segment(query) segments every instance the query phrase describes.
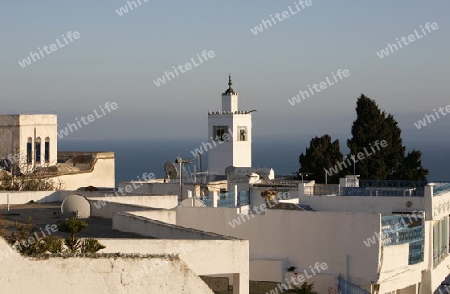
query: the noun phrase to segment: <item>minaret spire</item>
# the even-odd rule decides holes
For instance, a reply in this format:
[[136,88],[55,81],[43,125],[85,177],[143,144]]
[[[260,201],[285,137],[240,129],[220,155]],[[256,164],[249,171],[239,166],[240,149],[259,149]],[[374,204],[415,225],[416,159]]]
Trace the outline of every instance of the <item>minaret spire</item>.
[[232,94],[235,95],[237,94],[233,89],[231,86],[232,86],[231,74],[229,74],[229,79],[228,84],[229,88],[222,94],[224,95],[228,95]]

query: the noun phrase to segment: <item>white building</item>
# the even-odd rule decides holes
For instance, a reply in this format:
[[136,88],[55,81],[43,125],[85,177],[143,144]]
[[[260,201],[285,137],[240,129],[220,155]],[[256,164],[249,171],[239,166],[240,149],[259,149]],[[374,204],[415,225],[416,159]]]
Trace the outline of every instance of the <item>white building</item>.
[[0,115],[0,158],[5,158],[12,162],[22,165],[26,164],[32,168],[47,165],[55,165],[57,161],[57,116],[49,114],[41,114],[39,115]]
[[1,168],[8,171],[19,171],[24,174],[37,171],[42,171],[46,178],[52,179],[56,188],[70,190],[75,190],[82,187],[92,186],[96,187],[109,188],[115,187],[115,158],[113,152],[58,152],[57,135],[57,115],[49,114],[36,114],[26,115],[18,114],[16,115],[0,115],[0,152]]
[[[250,212],[247,207],[234,208],[218,207],[177,207],[177,225],[203,230],[229,236],[248,239],[250,244],[250,281],[279,282],[287,286],[293,275],[304,275],[309,283],[314,282],[317,293],[369,293],[374,294],[407,293],[416,294],[449,293],[450,285],[442,292],[435,292],[450,273],[449,236],[450,184],[418,186],[403,186],[404,182],[380,181],[370,185],[363,181],[356,185],[352,182],[350,186],[328,185],[317,185],[291,181],[269,180],[253,185],[251,189]],[[268,189],[290,193],[290,199],[281,200],[289,210],[266,207],[260,192]],[[327,263],[327,269],[313,276],[311,268],[318,263]],[[295,271],[288,271],[289,267],[294,267]]]
[[221,175],[225,175],[225,170],[228,166],[243,167],[252,167],[252,112],[255,110],[250,111],[246,110],[239,110],[238,105],[238,93],[233,90],[230,75],[228,83],[229,87],[222,95],[222,109],[218,111],[208,111],[208,137],[210,141],[207,144],[209,148],[208,155],[208,161],[209,171]]
[[[249,260],[248,241],[182,227],[176,225],[176,208],[178,204],[178,197],[173,195],[156,195],[128,194],[124,196],[115,196],[115,191],[109,191],[65,191],[13,192],[12,209],[17,212],[20,208],[15,208],[15,204],[25,204],[32,200],[38,203],[58,202],[75,193],[87,197],[91,204],[91,218],[85,220],[95,228],[90,235],[106,247],[92,257],[80,256],[65,258],[55,254],[42,259],[22,257],[16,252],[0,237],[0,273],[1,293],[27,293],[31,291],[38,293],[58,293],[63,288],[65,293],[214,293],[212,289],[219,291],[228,291],[232,284],[232,294],[249,294]],[[133,237],[117,237],[97,238],[97,234],[106,235],[104,231],[112,223],[112,230],[134,234]],[[8,203],[10,191],[0,191],[0,205]],[[40,222],[50,225],[61,220],[48,213],[49,218]],[[109,219],[111,222],[99,221],[99,218]],[[27,283],[20,282],[26,275]],[[77,284],[72,281],[82,281]],[[35,204],[37,211],[39,206]]]

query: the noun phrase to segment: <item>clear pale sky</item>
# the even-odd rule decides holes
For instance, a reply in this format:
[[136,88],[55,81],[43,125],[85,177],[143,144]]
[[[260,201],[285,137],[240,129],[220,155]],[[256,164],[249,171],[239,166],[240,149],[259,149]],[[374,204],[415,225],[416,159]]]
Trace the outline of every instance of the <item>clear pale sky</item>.
[[[231,73],[235,90],[239,92],[240,109],[257,109],[253,122],[254,140],[260,138],[306,139],[328,133],[333,137],[348,138],[355,115],[356,98],[362,93],[376,100],[382,109],[396,116],[406,141],[449,141],[450,114],[418,130],[413,124],[437,108],[449,105],[450,50],[450,2],[441,0],[435,1],[401,0],[397,1],[313,1],[313,5],[255,36],[250,30],[273,15],[294,6],[294,1],[235,1],[194,0],[190,1],[149,1],[120,17],[115,11],[128,3],[123,0],[99,1],[26,0],[22,1],[5,1],[0,12],[0,31],[2,39],[0,62],[1,113],[57,113],[60,127],[90,114],[108,101],[118,103],[118,109],[71,134],[67,139],[162,138],[203,139],[207,137],[207,111],[220,108],[220,95],[227,87],[227,75]],[[158,87],[152,81],[179,64],[184,64],[204,50],[213,50],[216,57]],[[350,76],[294,106],[287,101],[309,85],[321,82],[339,69],[349,69]],[[440,28],[380,60],[376,53],[397,39],[412,34],[427,22],[436,22]],[[81,38],[23,68],[17,63],[42,47],[49,46],[69,31],[79,31]]]

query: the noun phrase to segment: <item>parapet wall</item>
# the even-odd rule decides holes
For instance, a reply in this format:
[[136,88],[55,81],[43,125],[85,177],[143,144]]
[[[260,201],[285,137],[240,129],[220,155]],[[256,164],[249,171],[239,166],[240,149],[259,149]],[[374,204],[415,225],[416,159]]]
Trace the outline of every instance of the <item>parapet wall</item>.
[[20,256],[17,252],[11,251],[11,247],[0,237],[0,253],[8,252],[8,256],[0,258],[0,281],[2,293],[109,293],[113,294],[132,293],[213,293],[209,287],[180,259],[167,259],[160,257],[121,257],[115,256],[96,258],[79,258],[75,257],[65,258],[53,258],[37,260]]
[[113,218],[113,214],[117,212],[129,211],[133,211],[148,210],[153,208],[130,204],[117,203],[103,200],[104,199],[94,200],[90,199],[89,201],[91,205],[91,216],[98,217],[106,218],[110,219]]
[[113,191],[107,192],[107,191],[99,193],[101,191],[91,192],[98,194],[95,196],[91,196],[96,194],[90,194],[83,191],[85,193],[76,193],[87,197],[90,200],[101,200],[113,202],[118,203],[139,205],[153,208],[166,209],[170,209],[175,208],[178,204],[178,195],[155,195],[149,196],[144,194],[141,196],[132,196],[136,194],[132,194],[123,196],[113,196],[115,195]]
[[178,226],[154,220],[124,212],[116,212],[113,216],[113,229],[125,232],[130,232],[150,237],[161,239],[179,239],[188,240],[192,239],[201,240],[236,240],[236,238],[221,235],[188,228]]

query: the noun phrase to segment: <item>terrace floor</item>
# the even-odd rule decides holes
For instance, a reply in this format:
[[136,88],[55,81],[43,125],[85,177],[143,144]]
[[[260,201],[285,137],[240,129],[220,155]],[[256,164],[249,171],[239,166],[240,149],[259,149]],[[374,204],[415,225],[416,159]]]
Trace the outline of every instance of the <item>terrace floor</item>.
[[[7,209],[7,205],[0,205],[0,223],[5,222],[7,226],[6,233],[10,233],[15,230],[15,223],[24,224],[26,223],[30,217],[36,232],[40,232],[40,228],[44,229],[46,225],[56,224],[64,219],[61,216],[61,203],[48,203],[44,204],[30,203],[29,204],[11,205],[9,215]],[[112,229],[112,220],[96,217],[89,217],[91,218],[84,220],[90,225],[78,234],[79,237],[86,238],[119,238],[142,239],[150,239],[152,238],[133,233],[123,232]],[[57,232],[52,235],[59,236],[67,236],[67,234],[59,232]]]

